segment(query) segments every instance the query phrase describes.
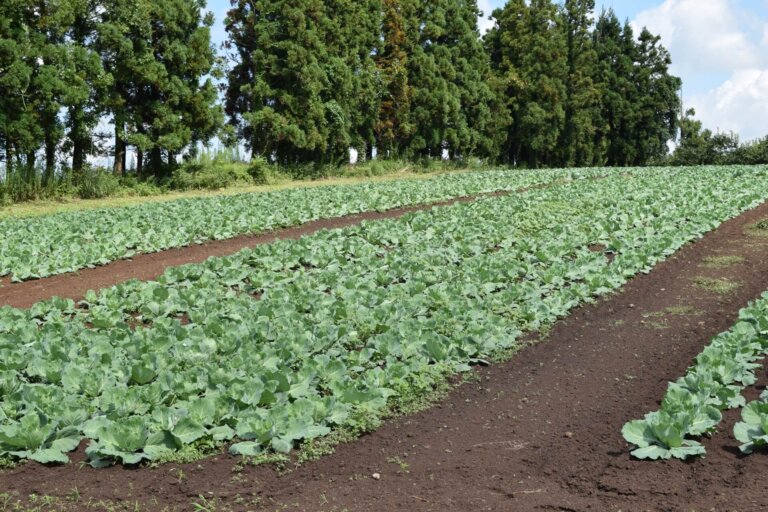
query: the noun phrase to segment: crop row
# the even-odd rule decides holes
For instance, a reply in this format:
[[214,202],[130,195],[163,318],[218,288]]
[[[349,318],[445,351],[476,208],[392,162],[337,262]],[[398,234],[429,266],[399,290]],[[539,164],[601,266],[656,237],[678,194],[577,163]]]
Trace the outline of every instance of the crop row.
[[385,412],[388,405],[434,385],[444,374],[459,372],[512,346],[522,333],[552,322],[577,305],[619,287],[632,275],[645,271],[689,241],[766,198],[766,170],[740,168],[712,174],[698,170],[639,170],[634,176],[618,175],[410,214],[395,220],[375,222],[262,246],[202,264],[171,268],[155,282],[129,282],[88,296],[81,304],[56,298],[25,310],[3,308],[0,318],[0,454],[46,462],[68,460],[66,453],[84,438],[89,439],[88,455],[93,466],[160,459],[190,444],[232,441],[231,453],[251,455],[267,450],[286,452],[337,427],[364,425]]
[[112,209],[103,209],[59,214],[40,218],[0,220],[0,277],[11,274],[14,281],[40,278],[104,264],[143,253],[151,253],[208,241],[233,238],[239,235],[260,233],[317,220],[371,211],[381,211],[405,206],[442,201],[458,197],[500,191],[512,191],[555,181],[592,177],[606,171],[594,169],[565,171],[503,171],[444,175],[425,180],[404,180],[344,186],[331,186],[169,201]]
[[[723,418],[722,411],[745,406],[746,402],[742,394],[744,388],[756,382],[755,370],[761,366],[757,362],[768,354],[768,292],[764,296],[739,312],[739,321],[728,332],[718,335],[697,357],[694,364],[685,376],[670,384],[658,411],[650,412],[642,419],[628,422],[622,430],[625,440],[638,447],[631,452],[634,457],[641,459],[653,459],[686,458],[705,454],[705,448],[697,439],[702,436],[713,434]],[[768,412],[764,396],[762,400],[751,403],[743,411],[743,422],[736,425],[734,432],[737,439],[743,443],[741,451],[748,452],[767,441]]]

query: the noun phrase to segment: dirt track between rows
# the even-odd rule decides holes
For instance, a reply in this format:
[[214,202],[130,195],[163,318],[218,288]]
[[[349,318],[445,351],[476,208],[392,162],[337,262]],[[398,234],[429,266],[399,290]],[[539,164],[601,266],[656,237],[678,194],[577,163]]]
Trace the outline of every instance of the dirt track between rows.
[[[162,275],[167,268],[187,264],[201,263],[211,257],[231,255],[243,249],[284,240],[298,239],[324,229],[337,229],[356,225],[362,222],[397,218],[410,213],[458,203],[472,202],[481,197],[496,197],[559,185],[569,185],[573,180],[557,180],[553,182],[516,190],[500,191],[460,197],[448,200],[397,208],[380,212],[376,211],[312,221],[299,225],[257,234],[243,235],[225,240],[205,242],[201,244],[171,249],[155,253],[139,254],[130,259],[114,261],[106,265],[14,284],[10,277],[0,277],[0,307],[7,306],[19,308],[27,308],[41,301],[56,297],[70,298],[77,301],[83,299],[88,291],[106,288],[132,279],[152,280]],[[598,180],[606,178],[598,176],[587,179]]]
[[8,278],[0,278],[0,306],[27,308],[38,302],[57,296],[81,300],[89,290],[97,290],[115,285],[131,279],[146,280],[156,279],[169,267],[202,262],[211,257],[231,255],[243,249],[271,243],[277,240],[298,239],[324,229],[333,229],[351,226],[367,221],[397,218],[408,213],[456,203],[473,201],[475,197],[461,197],[453,200],[395,209],[382,212],[369,212],[342,217],[313,221],[297,226],[254,235],[243,235],[227,240],[215,241],[148,254],[139,254],[128,260],[117,260],[106,265],[36,280],[14,283]]
[[[545,341],[524,349],[510,361],[476,370],[476,379],[457,388],[437,408],[389,421],[376,432],[337,449],[337,453],[286,472],[269,467],[238,466],[238,459],[222,454],[198,463],[133,470],[119,467],[97,470],[75,464],[50,468],[31,463],[0,474],[0,488],[25,496],[31,493],[64,496],[76,489],[79,496],[95,501],[143,502],[151,510],[194,510],[191,504],[201,495],[220,510],[387,511],[456,511],[641,510],[756,511],[768,509],[768,494],[763,477],[768,471],[768,453],[742,457],[730,433],[739,413],[729,412],[719,434],[706,441],[708,456],[694,461],[645,462],[632,460],[619,431],[624,423],[658,407],[668,381],[680,377],[709,340],[735,323],[739,309],[768,289],[768,238],[747,233],[744,228],[768,216],[767,204],[726,223],[696,243],[690,244],[650,273],[631,280],[623,290],[592,305],[583,307],[556,324]],[[735,292],[722,296],[695,286],[696,277],[725,278],[742,283]],[[723,268],[702,267],[706,257],[739,255],[745,260]],[[761,370],[759,386],[749,391],[751,397],[768,382],[765,370]]]
[[[477,382],[462,385],[439,407],[391,422],[372,435],[339,449],[334,455],[282,477],[264,468],[251,473],[266,510],[433,511],[643,510],[756,511],[768,509],[768,493],[763,476],[768,473],[768,453],[742,457],[730,432],[740,413],[729,411],[719,433],[705,442],[708,456],[694,461],[649,462],[632,460],[620,432],[622,424],[657,408],[669,381],[681,376],[712,337],[733,325],[739,309],[768,289],[768,238],[746,233],[744,228],[768,216],[768,206],[764,205],[730,221],[661,264],[652,273],[634,278],[621,292],[580,309],[554,327],[546,341],[527,348],[510,361],[477,371]],[[742,284],[733,294],[719,295],[695,286],[697,277],[725,278]],[[744,261],[721,269],[703,266],[707,257],[739,255]],[[763,368],[758,385],[747,393],[753,399],[768,381]],[[400,468],[397,457],[409,466]],[[369,477],[380,472],[380,481]]]

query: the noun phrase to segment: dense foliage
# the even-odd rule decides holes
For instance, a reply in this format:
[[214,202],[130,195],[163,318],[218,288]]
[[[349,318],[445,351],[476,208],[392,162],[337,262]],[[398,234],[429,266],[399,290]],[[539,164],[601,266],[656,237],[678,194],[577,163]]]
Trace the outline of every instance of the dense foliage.
[[681,81],[669,74],[670,57],[657,38],[644,29],[636,39],[630,24],[621,25],[612,11],[603,11],[593,28],[594,0],[567,0],[562,8],[552,0],[510,0],[505,7],[494,12],[496,25],[485,38],[493,66],[505,89],[504,95],[511,117],[500,158],[509,163],[528,166],[641,165],[656,161],[667,154],[666,144],[676,136],[680,103],[677,94]]
[[[206,141],[216,134],[223,118],[210,74],[214,71],[215,53],[210,41],[211,15],[204,15],[205,0],[8,0],[0,5],[0,151],[4,165],[3,181],[18,179],[28,182],[38,178],[47,183],[64,166],[81,172],[89,155],[105,153],[99,142],[103,135],[95,131],[99,120],[106,116],[115,126],[114,141],[115,171],[122,174],[126,161],[126,145],[137,149],[139,173],[147,154],[146,173],[160,176],[174,161],[174,156],[199,141]],[[38,166],[38,153],[43,153],[44,163]]]
[[752,141],[741,143],[738,136],[730,132],[720,132],[714,133],[710,130],[704,128],[701,122],[695,118],[695,109],[689,109],[680,124],[680,134],[679,143],[674,152],[669,158],[669,162],[674,165],[711,165],[748,164],[752,165],[761,164],[768,164],[768,136]]
[[[666,155],[666,143],[677,135],[680,80],[669,74],[670,57],[657,38],[644,29],[636,39],[629,24],[621,27],[612,11],[604,12],[594,26],[594,0],[568,0],[562,6],[550,0],[512,0],[492,14],[497,25],[481,40],[477,24],[479,12],[475,0],[393,0],[358,2],[355,9],[341,10],[333,3],[310,0],[234,0],[227,25],[234,64],[227,87],[227,109],[231,125],[256,154],[282,162],[342,161],[351,146],[370,158],[374,146],[381,158],[481,158],[524,166],[642,165]],[[354,37],[343,30],[348,15],[364,35]],[[360,106],[360,95],[371,100]]]
[[[303,176],[316,176],[323,167],[347,163],[352,148],[365,160],[376,158],[418,161],[447,158],[458,162],[473,158],[528,167],[555,166],[644,165],[666,155],[668,141],[676,136],[679,80],[668,73],[670,57],[657,38],[645,30],[637,37],[608,10],[593,20],[594,0],[569,0],[560,5],[552,0],[512,1],[492,14],[496,26],[482,38],[478,28],[479,11],[476,0],[233,0],[225,22],[228,35],[223,56],[218,58],[209,38],[213,17],[205,9],[205,0],[7,0],[0,7],[0,194],[15,200],[35,195],[18,189],[46,186],[72,169],[77,180],[91,156],[112,156],[115,175],[133,170],[139,178],[172,183],[170,176],[183,157],[193,156],[199,145],[217,136],[233,146],[244,144],[255,156],[283,167],[301,167]],[[222,78],[223,106],[212,80]],[[109,121],[111,133],[103,133],[101,121]]]
[[524,331],[539,329],[584,302],[615,289],[636,273],[646,271],[684,244],[766,198],[766,170],[743,168],[714,173],[699,169],[618,171],[603,179],[571,181],[515,194],[414,213],[395,220],[370,223],[262,246],[202,264],[171,268],[156,282],[129,282],[88,296],[81,304],[55,298],[26,310],[0,309],[0,455],[46,462],[63,462],[83,438],[91,440],[86,452],[93,466],[160,460],[187,446],[232,441],[231,453],[253,456],[267,450],[286,452],[335,428],[369,429],[390,405],[431,387],[439,379],[511,347]]

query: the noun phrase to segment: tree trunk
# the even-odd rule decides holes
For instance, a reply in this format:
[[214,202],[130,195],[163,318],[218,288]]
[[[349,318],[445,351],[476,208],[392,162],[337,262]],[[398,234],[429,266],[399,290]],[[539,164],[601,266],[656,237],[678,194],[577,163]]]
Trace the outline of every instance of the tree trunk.
[[6,166],[5,179],[8,180],[13,172],[14,168],[13,162],[14,156],[14,151],[13,144],[10,140],[6,140]]
[[51,133],[46,133],[45,139],[45,168],[43,176],[43,183],[46,184],[50,183],[55,173],[56,156],[56,142]]
[[142,179],[144,176],[143,164],[144,158],[144,153],[142,149],[138,148],[136,150],[137,155],[136,162],[136,174],[138,179]]
[[161,177],[163,174],[163,170],[162,153],[160,147],[153,147],[150,153],[150,171],[153,176],[157,177]]
[[35,151],[28,151],[26,155],[26,164],[28,168],[31,172],[35,170],[36,159],[36,155]]
[[85,164],[86,157],[86,153],[88,149],[88,138],[83,135],[84,126],[83,117],[83,111],[81,105],[71,108],[70,115],[72,122],[70,137],[73,144],[72,169],[78,172],[82,170]]
[[115,139],[114,164],[113,173],[118,176],[124,175],[126,162],[126,144],[123,138],[122,139],[125,124],[122,115],[115,115]]

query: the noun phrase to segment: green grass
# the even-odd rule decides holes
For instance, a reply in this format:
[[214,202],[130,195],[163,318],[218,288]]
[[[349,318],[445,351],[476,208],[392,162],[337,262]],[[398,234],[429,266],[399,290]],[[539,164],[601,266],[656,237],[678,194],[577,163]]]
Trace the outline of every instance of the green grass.
[[741,283],[724,278],[718,278],[716,279],[704,277],[699,277],[694,279],[694,283],[698,288],[720,295],[727,295],[733,293],[743,285]]
[[745,233],[751,236],[760,237],[768,237],[768,218],[759,221],[746,227],[745,229]]
[[740,264],[745,262],[745,258],[740,256],[732,255],[727,255],[725,256],[713,256],[705,258],[700,266],[704,268],[725,268]]
[[[331,185],[342,185],[408,179],[413,180],[427,179],[446,172],[442,169],[430,172],[420,172],[416,169],[406,167],[401,170],[373,177],[365,176],[343,176],[312,180],[286,180],[266,185],[237,186],[218,190],[193,190],[182,192],[173,192],[156,196],[124,196],[93,199],[66,198],[49,200],[41,200],[19,203],[0,208],[0,219],[42,216],[65,212],[131,206],[153,202],[163,202],[186,198],[204,197],[267,192],[295,188],[307,188]],[[469,172],[469,169],[450,172]]]
[[676,306],[669,307],[662,311],[642,314],[643,318],[661,318],[667,316],[696,316],[704,313],[690,306],[684,305],[678,305]]

